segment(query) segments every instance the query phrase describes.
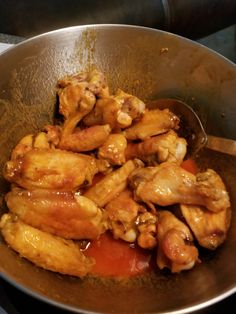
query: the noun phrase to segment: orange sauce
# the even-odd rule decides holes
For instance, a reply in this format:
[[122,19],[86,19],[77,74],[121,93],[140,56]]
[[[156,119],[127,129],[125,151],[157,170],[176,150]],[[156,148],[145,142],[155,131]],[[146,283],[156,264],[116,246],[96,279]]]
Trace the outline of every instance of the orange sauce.
[[106,234],[101,235],[99,239],[91,241],[87,249],[83,253],[87,256],[93,257],[96,262],[91,272],[92,274],[101,276],[124,277],[128,277],[137,275],[145,273],[151,271],[152,267],[152,256],[150,251],[144,250],[138,247],[133,244],[130,244],[121,240],[115,240],[109,232],[104,233]]
[[198,168],[196,162],[192,159],[190,158],[186,160],[181,163],[181,167],[187,171],[191,172],[192,174],[196,175],[198,171]]

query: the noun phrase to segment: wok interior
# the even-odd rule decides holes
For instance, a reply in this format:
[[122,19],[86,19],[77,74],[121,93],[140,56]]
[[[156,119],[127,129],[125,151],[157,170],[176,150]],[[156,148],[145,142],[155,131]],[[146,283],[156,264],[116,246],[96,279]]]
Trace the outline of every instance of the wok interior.
[[[167,97],[173,97],[185,101],[197,111],[208,133],[232,139],[236,133],[236,126],[233,118],[236,114],[234,95],[236,88],[236,66],[205,48],[194,43],[176,36],[158,31],[135,27],[100,25],[102,26],[77,27],[54,32],[34,38],[0,56],[0,109],[1,149],[0,165],[1,169],[8,158],[11,150],[22,136],[39,129],[53,120],[56,97],[56,81],[64,75],[86,70],[94,66],[106,74],[109,85],[114,89],[120,88],[145,100]],[[236,283],[235,265],[236,261],[236,216],[234,212],[236,207],[236,197],[233,190],[236,183],[236,158],[207,150],[203,150],[198,157],[198,164],[204,169],[210,167],[216,170],[223,178],[230,194],[233,214],[231,226],[226,242],[213,253],[202,252],[202,263],[190,271],[175,275],[163,272],[159,272],[145,279],[141,278],[126,282],[117,282],[110,280],[103,282],[90,278],[82,280],[52,273],[38,268],[9,249],[0,237],[0,270],[3,277],[32,294],[44,299],[49,302],[80,312],[85,311],[123,313],[149,313],[179,310],[196,305],[235,289]],[[1,196],[1,215],[4,210],[3,194],[10,188],[1,176],[0,182]]]

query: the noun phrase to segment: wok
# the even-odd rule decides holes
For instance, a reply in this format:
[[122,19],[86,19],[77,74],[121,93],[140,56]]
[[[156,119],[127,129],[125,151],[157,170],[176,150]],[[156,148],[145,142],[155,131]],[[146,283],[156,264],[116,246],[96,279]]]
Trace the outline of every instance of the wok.
[[[13,147],[21,137],[28,133],[38,130],[47,124],[53,121],[57,79],[67,74],[85,70],[94,65],[108,76],[108,84],[114,89],[119,87],[145,100],[168,97],[183,100],[196,110],[208,134],[234,139],[236,132],[236,107],[235,102],[236,80],[236,66],[225,58],[194,42],[172,34],[147,28],[119,25],[91,25],[63,29],[44,34],[28,40],[0,55],[0,140],[1,146],[0,165],[1,169],[8,158]],[[138,279],[117,282],[113,280],[102,281],[91,278],[82,280],[57,274],[38,268],[15,253],[0,239],[0,276],[27,293],[42,300],[65,309],[80,313],[184,313],[203,308],[228,296],[236,291],[236,274],[235,270],[236,260],[236,194],[234,190],[236,185],[236,158],[231,156],[204,149],[199,153],[198,160],[200,167],[205,168],[209,166],[218,171],[224,180],[231,197],[232,209],[232,223],[226,242],[213,253],[201,252],[202,262],[192,270],[173,275],[163,272],[158,272],[144,280]],[[1,202],[1,214],[6,210],[2,196],[10,188],[2,176],[0,180]]]

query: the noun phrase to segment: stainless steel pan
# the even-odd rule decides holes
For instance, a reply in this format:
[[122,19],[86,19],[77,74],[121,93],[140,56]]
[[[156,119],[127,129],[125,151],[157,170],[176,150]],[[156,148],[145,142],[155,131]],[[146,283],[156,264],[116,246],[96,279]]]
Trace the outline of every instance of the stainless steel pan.
[[[66,74],[86,69],[94,65],[106,73],[110,84],[114,89],[119,87],[144,99],[148,100],[160,97],[174,97],[185,101],[196,110],[209,134],[234,139],[236,134],[236,65],[210,50],[193,42],[171,34],[147,28],[117,25],[93,25],[68,28],[45,34],[26,41],[0,55],[0,168],[2,168],[16,142],[25,134],[39,129],[45,124],[53,120],[55,98],[55,88],[57,79]],[[103,282],[91,279],[82,280],[56,274],[40,269],[17,255],[0,239],[0,276],[27,293],[54,305],[80,313],[184,313],[205,307],[226,297],[236,291],[236,195],[235,191],[236,181],[236,158],[205,149],[199,154],[199,162],[204,168],[209,165],[218,171],[222,176],[230,193],[233,211],[231,228],[226,242],[214,253],[202,252],[203,262],[192,270],[175,275],[171,275],[158,272],[145,282],[134,280],[128,283]],[[0,182],[1,200],[1,213],[5,210],[3,195],[10,188],[1,176]]]

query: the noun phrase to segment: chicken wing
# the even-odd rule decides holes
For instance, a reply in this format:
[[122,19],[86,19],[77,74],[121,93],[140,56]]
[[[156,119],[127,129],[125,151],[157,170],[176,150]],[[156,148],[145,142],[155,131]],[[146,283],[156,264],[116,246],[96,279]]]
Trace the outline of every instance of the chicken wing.
[[198,242],[201,246],[212,250],[216,249],[219,245],[223,243],[226,237],[228,229],[230,224],[231,216],[231,212],[230,208],[226,208],[216,213],[212,212],[208,210],[203,207],[191,205],[180,205],[181,211],[188,225],[192,231]]
[[108,88],[104,75],[100,72],[96,70],[91,71],[66,77],[58,81],[59,91],[58,90],[59,98],[59,110],[62,115],[67,119],[74,114],[79,111],[83,108],[91,108],[95,105],[96,97],[103,97],[109,95]]
[[112,165],[120,165],[124,164],[126,160],[125,156],[125,152],[127,145],[127,141],[125,137],[121,134],[110,134],[105,143],[99,148],[98,153],[98,157],[104,159],[108,160]]
[[96,97],[100,98],[109,96],[109,90],[106,79],[103,73],[96,69],[91,70],[91,71],[67,76],[63,78],[58,81],[58,85],[61,89],[69,85],[73,85],[85,84],[87,89],[91,91]]
[[198,260],[198,251],[196,247],[192,243],[193,239],[192,235],[188,227],[182,222],[175,217],[171,212],[167,211],[159,211],[158,219],[157,232],[158,243],[157,264],[160,269],[162,269],[166,267],[170,269],[173,273],[182,271],[183,270],[191,269],[195,265]]
[[45,132],[40,132],[36,134],[30,134],[23,137],[14,148],[11,155],[11,160],[15,160],[19,158],[21,158],[29,151],[35,148],[44,149],[48,149],[53,148],[53,146]]
[[12,151],[11,156],[11,160],[15,160],[19,158],[22,158],[28,151],[32,150],[33,146],[34,136],[33,134],[29,134],[29,135],[24,136],[17,144]]
[[137,237],[138,232],[136,224],[137,217],[141,207],[138,203],[133,200],[132,193],[129,189],[125,189],[125,190],[121,192],[118,196],[113,199],[106,205],[105,209],[108,216],[109,225],[115,239],[121,238],[125,241],[130,242],[135,242]]
[[180,164],[183,160],[186,154],[187,148],[187,143],[185,139],[179,137],[172,129],[170,131],[164,134],[152,137],[147,139],[140,143],[128,143],[127,147],[125,151],[125,155],[127,160],[135,158],[138,158],[145,162],[152,165],[153,164],[161,163],[166,161],[173,162]]
[[76,130],[71,134],[62,137],[60,142],[58,146],[59,146],[60,149],[63,149],[75,152],[84,152],[93,150],[99,147],[104,144],[106,140],[107,140],[111,130],[110,126],[108,124],[104,125],[97,125],[81,130]]
[[96,159],[91,156],[64,151],[56,149],[34,149],[27,152],[23,157],[16,160],[7,161],[4,171],[4,175],[7,180],[13,183],[15,183],[27,189],[42,188],[60,190],[74,190],[83,185],[87,185],[91,183],[94,175],[99,171],[96,163]]
[[220,211],[226,208],[230,207],[229,197],[223,182],[218,174],[214,170],[209,169],[205,172],[197,174],[196,176],[178,166],[177,164],[167,162],[155,167],[148,167],[144,169],[138,169],[131,174],[130,178],[131,184],[135,189],[135,193],[136,199],[146,202],[147,204],[152,203],[163,206],[166,206],[178,203],[187,204],[201,205],[214,212]]
[[107,204],[105,208],[108,218],[109,227],[112,232],[115,239],[119,238],[127,242],[134,243],[136,239],[139,246],[145,249],[152,249],[157,245],[156,236],[156,228],[157,218],[155,214],[148,212],[144,206],[134,201],[132,192],[128,189],[126,189],[113,199]]
[[29,191],[17,188],[15,188],[5,196],[7,205],[10,211],[18,215],[21,220],[30,225],[43,231],[68,239],[96,239],[101,233],[105,232],[107,227],[105,218],[102,210],[98,208],[94,202],[83,196],[69,191],[55,191],[42,189]]
[[109,124],[112,129],[125,128],[131,125],[133,120],[141,116],[145,109],[145,104],[141,100],[134,96],[126,93],[120,90],[114,96],[110,96],[107,98],[99,99],[96,104],[94,110],[89,113],[83,120],[85,125],[89,126],[97,124]]
[[140,213],[136,221],[137,227],[139,232],[137,240],[139,246],[145,249],[152,249],[156,247],[157,243],[157,221],[158,219],[156,213],[150,212],[145,209],[144,211]]
[[107,175],[97,183],[88,189],[83,195],[87,197],[95,202],[98,206],[102,207],[106,205],[110,201],[126,188],[128,176],[132,173],[133,170],[142,165],[138,160],[136,161],[131,161],[126,162],[123,166]]
[[80,247],[71,240],[66,240],[56,236],[47,233],[27,225],[21,221],[15,216],[11,214],[4,214],[1,219],[0,223],[0,227],[4,238],[11,248],[17,252],[22,256],[42,268],[63,274],[81,277],[85,276],[91,269],[94,264],[93,259],[84,256],[80,249]]
[[143,140],[152,136],[161,134],[166,132],[172,129],[178,129],[179,119],[177,116],[167,109],[162,110],[156,109],[154,110],[146,110],[145,112],[139,121],[135,123],[130,127],[124,130],[125,137],[129,140],[134,140],[139,139]]

